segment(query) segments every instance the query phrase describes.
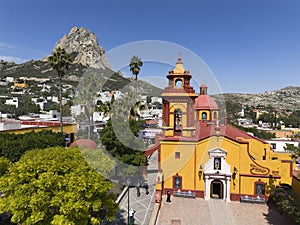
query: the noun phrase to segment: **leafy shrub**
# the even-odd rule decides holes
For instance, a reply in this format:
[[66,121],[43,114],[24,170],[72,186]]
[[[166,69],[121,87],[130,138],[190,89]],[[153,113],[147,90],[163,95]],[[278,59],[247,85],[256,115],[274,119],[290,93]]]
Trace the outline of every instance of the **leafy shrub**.
[[299,205],[290,193],[282,188],[277,188],[271,193],[270,197],[272,201],[276,204],[279,210],[286,212],[289,216],[295,223],[296,224],[300,224],[300,207]]

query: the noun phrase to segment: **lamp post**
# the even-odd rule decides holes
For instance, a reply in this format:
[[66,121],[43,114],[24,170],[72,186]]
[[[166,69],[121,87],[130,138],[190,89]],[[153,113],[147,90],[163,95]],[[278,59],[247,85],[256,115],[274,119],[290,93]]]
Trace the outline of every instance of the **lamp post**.
[[129,198],[130,194],[129,196],[130,187],[128,185],[128,197],[127,195],[128,199],[127,203],[128,205],[127,204],[128,208],[128,224],[129,225],[130,221],[129,220],[130,220],[129,213],[130,208],[128,207],[130,207],[130,203]]
[[148,195],[149,193],[149,188],[148,183],[143,180],[142,184],[139,183],[140,179],[135,179],[127,177],[126,181],[126,185],[128,189],[127,190],[127,210],[128,208],[127,214],[128,220],[127,218],[128,225],[132,224],[133,225],[134,223],[134,215],[135,211],[132,209],[130,209],[130,196],[129,191],[130,193],[130,188],[136,188],[137,193],[137,197],[140,197],[141,191],[140,193],[140,188],[143,187],[145,188],[145,194]]
[[200,180],[201,178],[203,173],[203,169],[202,165],[200,165],[198,174],[199,178]]
[[233,184],[235,185],[235,181],[238,170],[235,166],[233,172],[232,176],[233,180]]
[[128,177],[127,176],[126,183],[128,189],[127,192],[127,212],[128,220],[127,218],[128,225],[130,224],[130,196],[129,191],[130,193],[130,188],[134,187],[136,186],[132,184],[135,183],[131,181],[133,180],[131,179]]

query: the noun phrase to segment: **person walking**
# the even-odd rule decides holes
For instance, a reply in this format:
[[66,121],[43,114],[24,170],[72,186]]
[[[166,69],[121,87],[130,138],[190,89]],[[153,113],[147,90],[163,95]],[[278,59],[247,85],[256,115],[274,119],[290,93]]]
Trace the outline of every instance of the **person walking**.
[[171,194],[169,190],[167,193],[167,197],[166,202],[171,203]]
[[129,212],[129,223],[130,225],[134,225],[135,218],[134,217],[135,211],[131,208]]

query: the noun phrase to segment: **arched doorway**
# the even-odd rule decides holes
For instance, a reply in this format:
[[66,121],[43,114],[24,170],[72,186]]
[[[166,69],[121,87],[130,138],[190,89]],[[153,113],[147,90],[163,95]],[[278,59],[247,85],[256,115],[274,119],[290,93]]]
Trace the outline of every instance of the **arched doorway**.
[[213,198],[218,199],[223,199],[223,184],[221,180],[213,180],[211,183],[210,192],[211,196],[209,197]]

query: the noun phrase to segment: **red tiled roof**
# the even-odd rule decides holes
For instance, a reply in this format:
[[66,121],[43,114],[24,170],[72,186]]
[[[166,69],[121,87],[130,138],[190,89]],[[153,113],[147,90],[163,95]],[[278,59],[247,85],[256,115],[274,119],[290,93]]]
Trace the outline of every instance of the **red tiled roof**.
[[75,141],[71,143],[70,147],[81,147],[86,148],[95,149],[97,148],[97,144],[93,141],[89,139],[78,139],[80,140],[75,140]]
[[218,128],[213,124],[212,123],[210,127],[210,124],[202,121],[199,121],[199,130],[200,128],[199,135],[199,139],[201,140],[217,134],[216,130],[217,131],[219,131],[219,135],[222,136],[224,136],[230,139],[240,142],[246,142],[246,140],[242,140],[238,138],[249,139],[255,139],[264,143],[268,143],[263,140],[253,136],[237,128],[233,127],[229,125],[224,126],[224,125]]
[[218,106],[216,102],[208,95],[200,95],[196,98],[195,103],[195,109],[203,109],[214,110],[218,109]]
[[150,120],[146,120],[146,124],[150,125],[154,125],[158,124],[158,120],[156,119],[152,119]]

